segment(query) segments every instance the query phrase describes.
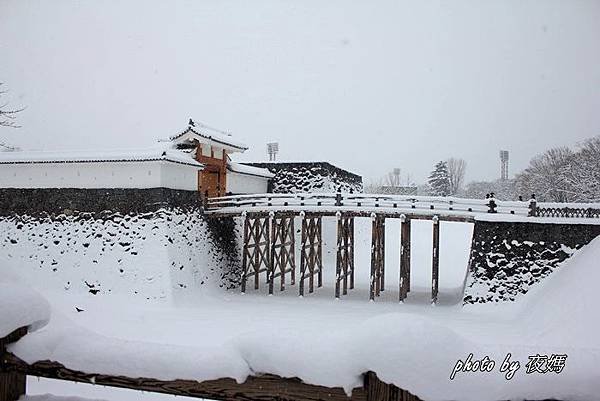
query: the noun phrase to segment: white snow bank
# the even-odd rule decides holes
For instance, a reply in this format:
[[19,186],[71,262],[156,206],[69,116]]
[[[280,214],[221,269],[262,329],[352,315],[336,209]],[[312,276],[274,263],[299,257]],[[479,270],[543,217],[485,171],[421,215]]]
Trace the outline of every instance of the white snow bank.
[[600,281],[600,238],[599,236],[564,262],[556,271],[531,290],[529,294],[520,301],[523,309],[522,320],[536,332],[536,341],[555,344],[570,344],[576,346],[590,346],[599,347],[600,343],[598,335],[600,331],[600,312],[597,301],[598,289],[597,285]]
[[[242,383],[248,375],[263,373],[277,374],[286,377],[298,377],[306,382],[334,387],[340,385],[348,391],[362,385],[361,375],[369,370],[377,371],[382,379],[393,382],[402,376],[402,383],[415,383],[411,387],[428,386],[429,377],[421,372],[426,371],[440,378],[445,377],[456,359],[476,349],[472,343],[456,335],[452,330],[435,323],[430,319],[413,316],[408,325],[403,315],[391,313],[355,322],[351,326],[325,332],[319,327],[308,324],[303,328],[263,329],[237,332],[231,339],[220,341],[204,341],[201,328],[196,334],[199,342],[193,346],[170,345],[110,338],[77,326],[61,315],[55,316],[45,330],[29,334],[8,349],[29,364],[43,359],[57,361],[72,369],[93,373],[134,377],[148,377],[164,380],[185,379],[208,380],[229,376]],[[427,350],[428,357],[422,358],[415,350]]]
[[50,307],[46,300],[37,293],[19,282],[18,278],[5,266],[1,268],[0,281],[0,338],[4,337],[19,328],[27,326],[32,330],[36,330],[46,324],[50,317]]
[[33,363],[40,360],[50,360],[59,362],[72,369],[86,372],[133,377],[146,377],[164,380],[187,379],[207,380],[230,377],[242,382],[249,373],[248,366],[231,347],[224,344],[207,344],[202,342],[202,333],[198,332],[198,345],[194,347],[126,340],[106,337],[76,325],[57,313],[48,325],[45,330],[31,333],[15,344],[10,345],[9,350],[28,363]]

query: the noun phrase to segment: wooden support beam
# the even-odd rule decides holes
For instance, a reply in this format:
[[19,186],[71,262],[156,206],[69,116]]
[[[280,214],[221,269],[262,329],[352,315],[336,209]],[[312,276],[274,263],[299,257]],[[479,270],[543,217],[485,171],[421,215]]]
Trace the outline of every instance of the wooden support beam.
[[275,214],[270,216],[271,234],[270,254],[272,271],[271,272],[270,288],[272,288],[274,280],[278,277],[280,278],[280,291],[285,290],[286,276],[289,272],[291,276],[290,282],[293,286],[295,283],[295,244],[294,215],[279,215]]
[[432,265],[432,286],[431,301],[433,304],[437,303],[438,298],[439,276],[439,245],[440,223],[438,219],[434,215],[433,224],[433,242]]
[[245,294],[248,275],[249,264],[251,260],[250,255],[248,250],[249,230],[249,221],[247,215],[243,215],[244,222],[243,235],[242,268],[241,288],[241,292]]
[[374,372],[369,372],[365,374],[364,381],[364,387],[366,394],[366,399],[369,401],[421,401],[418,397],[405,390],[401,389],[394,385],[385,383],[380,380]]
[[354,218],[340,213],[337,214],[337,244],[336,267],[336,283],[335,294],[336,298],[340,298],[340,288],[342,295],[347,295],[349,284],[351,290],[354,286]]
[[317,277],[317,286],[321,288],[322,284],[322,220],[320,216],[316,215],[307,215],[302,213],[301,245],[300,254],[301,259],[300,266],[300,272],[299,295],[303,297],[305,290],[305,280],[308,279],[309,283],[309,294],[314,291],[315,274]]
[[260,272],[266,272],[266,282],[270,283],[270,277],[272,273],[272,268],[270,234],[270,217],[266,217],[264,214],[260,215],[256,214],[246,214],[244,217],[244,237],[242,263],[243,276],[242,279],[242,292],[246,292],[247,282],[247,278],[254,277],[254,286],[255,290],[259,290]]
[[[11,371],[6,365],[4,358],[0,359],[0,401],[16,401],[26,394],[26,376],[23,372]],[[14,331],[4,338],[0,338],[0,355],[4,355],[6,352],[6,346],[11,343],[15,342],[27,334],[27,328],[23,327]]]
[[385,263],[384,259],[385,237],[385,217],[376,215],[374,212],[371,217],[372,219],[372,235],[371,258],[370,292],[370,300],[374,300],[374,298],[379,296],[382,289],[382,278],[384,274]]
[[401,216],[400,243],[400,268],[399,299],[402,303],[407,295],[410,285],[410,271],[411,267],[410,248],[410,242],[411,220],[404,215]]

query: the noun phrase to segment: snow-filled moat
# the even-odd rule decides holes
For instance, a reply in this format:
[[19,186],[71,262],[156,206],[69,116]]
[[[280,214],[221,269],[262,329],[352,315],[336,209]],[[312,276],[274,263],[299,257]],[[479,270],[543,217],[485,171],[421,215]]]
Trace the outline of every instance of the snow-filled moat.
[[[299,377],[306,382],[349,389],[361,385],[361,373],[374,370],[382,380],[393,383],[425,400],[476,400],[531,399],[594,400],[600,392],[597,363],[600,359],[600,343],[595,334],[599,328],[598,312],[592,303],[600,273],[596,267],[600,252],[600,238],[586,246],[514,303],[484,304],[462,306],[462,286],[469,256],[472,224],[443,223],[440,271],[440,303],[434,307],[428,303],[431,275],[431,222],[417,222],[413,227],[413,287],[405,304],[397,303],[397,269],[388,268],[386,279],[389,287],[376,302],[368,302],[369,221],[357,222],[357,288],[338,301],[333,298],[334,234],[326,225],[325,285],[314,294],[299,298],[294,287],[270,297],[265,294],[265,285],[257,292],[220,289],[212,279],[177,297],[141,297],[126,291],[96,293],[55,285],[64,281],[70,273],[50,270],[38,276],[23,258],[2,254],[2,286],[21,289],[0,294],[25,310],[31,305],[32,311],[22,320],[0,308],[14,320],[3,319],[3,325],[35,323],[36,328],[44,324],[49,309],[28,287],[38,291],[49,302],[51,311],[49,323],[12,346],[10,350],[27,362],[46,359],[58,361],[73,369],[91,372],[163,379],[188,378],[202,380],[231,376],[241,382],[251,374],[270,373],[288,377]],[[542,355],[568,355],[561,373],[527,373],[529,356]],[[473,361],[488,357],[497,364],[491,372],[457,372],[452,381],[450,377],[459,360],[465,361],[471,353]],[[397,227],[387,224],[387,266],[398,266]],[[515,374],[509,381],[500,369],[503,361],[509,352]],[[165,260],[148,258],[144,262],[154,270]],[[76,267],[82,271],[102,267],[92,262]],[[48,274],[56,274],[60,279],[49,281]],[[204,272],[201,260],[198,272]]]

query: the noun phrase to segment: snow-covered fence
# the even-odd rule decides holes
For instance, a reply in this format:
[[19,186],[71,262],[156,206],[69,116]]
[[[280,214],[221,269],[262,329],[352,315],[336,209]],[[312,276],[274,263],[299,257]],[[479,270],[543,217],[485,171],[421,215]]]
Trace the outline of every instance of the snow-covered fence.
[[31,376],[85,383],[180,396],[228,401],[262,401],[272,399],[287,401],[420,401],[418,397],[393,385],[382,382],[374,372],[366,372],[363,376],[363,386],[352,389],[351,395],[347,394],[343,388],[339,387],[334,388],[304,383],[299,378],[287,378],[270,374],[250,376],[241,384],[232,378],[223,378],[199,382],[195,379],[161,380],[147,378],[105,375],[97,372],[84,372],[71,369],[56,361],[40,361],[30,364],[7,351],[6,346],[26,335],[28,328],[22,328],[0,339],[0,401],[16,401],[26,394],[26,375]]
[[600,204],[558,203],[540,203],[533,199],[529,201],[500,201],[493,198],[483,199],[473,199],[453,197],[373,194],[339,193],[296,193],[282,194],[272,193],[218,197],[206,199],[206,209],[210,212],[233,212],[251,209],[276,209],[281,207],[303,209],[344,207],[358,210],[365,209],[408,209],[418,211],[430,211],[435,214],[439,211],[469,213],[493,213],[537,217],[590,218],[600,218]]
[[335,193],[308,193],[280,194],[269,193],[265,194],[259,194],[235,196],[227,196],[207,199],[207,209],[210,211],[225,210],[229,211],[242,210],[249,208],[290,207],[350,207],[358,209],[365,208],[380,208],[407,209],[439,211],[451,211],[473,213],[504,213],[521,215],[525,216],[529,214],[529,203],[520,201],[498,201],[492,198],[488,199],[469,199],[453,197],[414,196],[375,194]]
[[530,212],[529,216],[538,217],[578,218],[600,218],[600,204],[572,204],[550,203],[543,203],[539,204],[532,200],[530,206]]

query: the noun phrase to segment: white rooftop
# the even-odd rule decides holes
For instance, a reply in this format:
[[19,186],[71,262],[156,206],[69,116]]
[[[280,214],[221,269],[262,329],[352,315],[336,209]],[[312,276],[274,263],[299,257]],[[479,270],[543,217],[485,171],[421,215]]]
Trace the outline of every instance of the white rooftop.
[[138,149],[77,150],[51,151],[22,151],[0,152],[0,164],[46,163],[72,163],[95,162],[120,162],[143,161],[157,161],[162,160],[199,167],[203,167],[203,164],[195,160],[192,153],[171,148],[171,146],[164,143],[159,143],[153,147]]

